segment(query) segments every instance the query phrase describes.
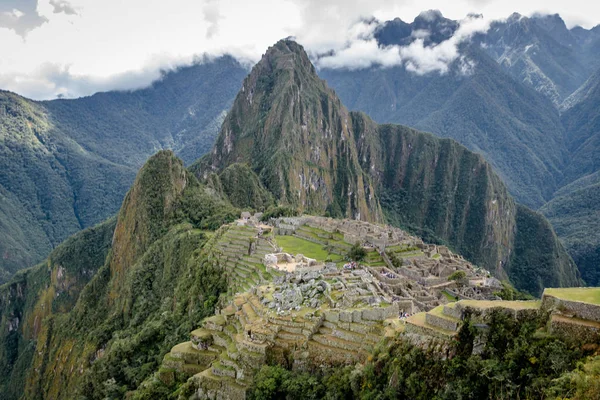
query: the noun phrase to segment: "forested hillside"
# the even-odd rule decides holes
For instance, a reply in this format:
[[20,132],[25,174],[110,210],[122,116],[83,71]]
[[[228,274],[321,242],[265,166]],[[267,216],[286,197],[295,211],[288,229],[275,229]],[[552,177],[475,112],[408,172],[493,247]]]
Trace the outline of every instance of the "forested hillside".
[[123,204],[115,223],[115,219],[79,233],[54,250],[47,261],[33,268],[20,272],[10,283],[0,287],[1,333],[0,360],[3,373],[0,382],[0,391],[6,399],[37,398],[69,399],[79,396],[102,399],[122,397],[126,391],[136,388],[159,364],[170,347],[182,340],[201,318],[213,313],[219,294],[226,289],[224,278],[217,262],[212,258],[207,244],[222,224],[233,220],[238,212],[230,204],[199,184],[196,179],[170,151],[162,151],[152,157],[140,171]]
[[246,71],[237,61],[229,56],[213,60],[207,60],[169,73],[148,88],[131,92],[110,92],[73,100],[34,102],[8,92],[0,92],[0,178],[0,283],[5,282],[15,271],[38,263],[54,248],[72,234],[98,223],[116,213],[138,169],[150,155],[163,148],[170,148],[188,162],[195,160],[209,149]]

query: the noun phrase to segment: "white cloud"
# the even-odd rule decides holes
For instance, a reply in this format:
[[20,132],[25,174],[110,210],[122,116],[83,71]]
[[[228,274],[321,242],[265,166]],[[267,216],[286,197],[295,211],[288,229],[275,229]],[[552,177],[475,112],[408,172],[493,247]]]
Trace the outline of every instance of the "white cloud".
[[13,9],[10,11],[4,12],[3,15],[14,20],[18,20],[19,19],[26,14],[23,13],[23,12],[17,9]]
[[64,0],[50,0],[48,3],[54,7],[53,11],[55,14],[59,13],[63,13],[69,15],[77,15],[78,13],[77,11],[68,1]]
[[[126,0],[0,0],[0,42],[4,51],[0,61],[0,88],[8,88],[29,97],[51,97],[65,92],[74,95],[90,94],[94,91],[123,88],[126,75],[137,72],[134,86],[150,83],[157,74],[158,66],[151,61],[159,55],[175,62],[189,62],[195,54],[208,53],[214,55],[229,53],[237,57],[257,61],[267,48],[281,38],[293,36],[313,55],[335,50],[337,58],[321,59],[320,64],[335,67],[344,65],[356,68],[374,64],[388,66],[403,62],[416,71],[442,71],[450,59],[456,59],[456,41],[468,39],[458,37],[432,48],[418,42],[404,49],[378,48],[372,37],[373,23],[360,21],[376,18],[383,21],[399,17],[408,22],[425,9],[439,9],[448,18],[459,19],[471,12],[481,13],[489,18],[504,18],[515,11],[528,15],[538,11],[560,13],[571,26],[575,22],[590,27],[600,20],[600,5],[585,0],[572,0],[566,3],[555,0],[531,0],[526,2],[513,0],[427,0],[419,2],[412,0],[257,0]],[[417,39],[426,39],[425,32],[414,33]],[[51,73],[52,65],[64,73]]]
[[206,37],[209,39],[214,37],[218,33],[219,27],[219,21],[223,18],[220,13],[219,9],[219,5],[217,0],[210,0],[206,2],[203,8],[203,12],[204,18],[208,25],[206,32]]
[[[459,27],[452,37],[438,44],[425,45],[425,40],[429,35],[429,31],[421,30],[413,32],[414,40],[407,46],[378,46],[376,41],[373,37],[375,23],[369,24],[362,22],[355,24],[360,27],[353,30],[361,33],[349,39],[344,47],[330,55],[322,57],[317,61],[318,67],[333,68],[348,68],[353,69],[366,68],[376,65],[387,67],[403,65],[410,71],[420,75],[435,72],[445,74],[449,69],[451,64],[460,57],[458,46],[470,39],[475,33],[487,31],[491,21],[475,15],[471,15],[461,21]],[[463,59],[459,70],[471,73],[474,67],[471,61]],[[423,16],[431,18],[440,17],[436,12],[429,11]]]

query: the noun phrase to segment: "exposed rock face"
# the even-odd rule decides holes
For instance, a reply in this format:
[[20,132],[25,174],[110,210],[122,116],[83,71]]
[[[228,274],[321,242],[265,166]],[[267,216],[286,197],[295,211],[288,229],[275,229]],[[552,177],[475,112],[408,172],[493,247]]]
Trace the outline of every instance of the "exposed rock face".
[[[398,125],[378,125],[364,114],[347,111],[335,94],[317,75],[302,47],[291,40],[282,40],[270,48],[246,79],[223,126],[213,151],[192,168],[198,175],[207,178],[211,172],[220,172],[235,163],[246,163],[277,200],[307,212],[377,222],[385,220],[393,225],[407,227],[422,237],[447,243],[456,251],[502,278],[512,277],[509,272],[517,274],[516,282],[534,282],[520,287],[537,294],[548,284],[558,286],[579,284],[579,278],[576,268],[550,229],[539,231],[557,250],[560,256],[545,263],[544,272],[539,280],[531,280],[531,275],[539,272],[531,268],[548,247],[527,241],[527,234],[517,235],[519,229],[527,229],[526,225],[517,226],[517,206],[504,184],[483,157],[468,150],[453,140],[442,139]],[[527,245],[531,251],[513,256],[513,248]],[[532,223],[542,225],[546,222],[541,215],[532,214]]]
[[[104,223],[76,234],[54,250],[45,263],[21,272],[9,283],[0,287],[0,362],[0,369],[5,372],[0,378],[0,391],[2,398],[15,399],[22,397],[27,374],[29,370],[26,366],[35,365],[32,361],[37,355],[34,351],[38,342],[40,349],[47,350],[46,341],[47,334],[54,320],[68,314],[76,304],[80,294],[86,285],[103,265],[111,243],[116,220],[112,219]],[[40,374],[38,370],[31,373]]]
[[317,75],[304,50],[295,42],[285,40],[271,47],[245,80],[231,111],[226,118],[212,153],[202,161],[204,172],[224,170],[231,163],[247,163],[255,171],[269,191],[282,202],[307,211],[321,213],[329,207],[341,216],[373,221],[382,221],[382,214],[369,178],[362,170],[353,136],[351,115],[334,93]]

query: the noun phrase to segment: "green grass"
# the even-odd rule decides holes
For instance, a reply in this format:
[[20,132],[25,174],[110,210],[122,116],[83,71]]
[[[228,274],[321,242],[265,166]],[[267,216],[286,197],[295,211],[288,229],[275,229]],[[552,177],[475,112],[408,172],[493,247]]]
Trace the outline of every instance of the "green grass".
[[331,254],[326,251],[322,245],[314,243],[304,239],[292,236],[277,236],[276,240],[279,246],[283,247],[283,251],[293,255],[302,254],[307,257],[315,259],[319,261],[323,261],[330,257],[333,262],[340,260],[341,256],[335,254]]
[[442,293],[446,298],[447,299],[451,302],[456,302],[457,300],[454,296],[445,291],[442,291]]
[[600,304],[600,288],[547,288],[543,293],[562,299],[567,300],[584,302],[594,304]]
[[541,306],[541,302],[537,300],[533,301],[515,301],[493,300],[461,300],[460,303],[464,306],[481,309],[484,309],[498,307],[517,310],[532,309],[537,309]]
[[458,321],[458,319],[451,316],[446,315],[443,311],[444,309],[444,305],[440,305],[433,309],[428,312],[429,313],[438,317],[444,318],[455,321]]

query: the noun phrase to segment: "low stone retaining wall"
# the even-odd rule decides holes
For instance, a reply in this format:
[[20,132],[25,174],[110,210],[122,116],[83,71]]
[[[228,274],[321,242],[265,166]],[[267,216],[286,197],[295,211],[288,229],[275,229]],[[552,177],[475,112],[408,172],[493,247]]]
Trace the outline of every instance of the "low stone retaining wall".
[[316,335],[311,339],[318,343],[331,347],[333,347],[349,351],[360,351],[362,348],[362,344],[356,342],[350,341],[340,338],[340,340],[330,339],[323,335]]
[[457,331],[458,329],[459,322],[452,320],[448,318],[444,318],[430,313],[425,314],[425,321],[429,324],[445,330],[452,331]]
[[553,334],[568,340],[576,340],[585,343],[595,343],[600,337],[600,323],[593,322],[591,323],[586,323],[586,321],[574,320],[573,319],[559,316],[552,316],[550,323],[550,329]]
[[226,368],[221,368],[213,367],[212,370],[213,375],[217,376],[235,378],[236,376],[236,371],[232,369]]
[[398,303],[394,303],[386,307],[380,307],[349,311],[330,310],[325,312],[325,320],[335,323],[342,322],[380,321],[382,321],[388,318],[397,317],[399,314],[399,310]]
[[542,309],[549,310],[555,309],[564,314],[569,314],[582,319],[593,321],[600,322],[600,305],[596,305],[577,301],[572,301],[561,299],[545,294],[544,293],[542,300]]
[[449,306],[448,305],[444,306],[443,312],[444,314],[454,318],[462,320],[463,316],[463,311],[461,307],[459,307],[455,304],[453,307]]
[[201,374],[193,378],[198,388],[196,394],[197,398],[203,399],[224,400],[246,400],[246,389],[244,386],[233,384],[225,380],[217,380],[203,377]]
[[257,344],[244,340],[245,341],[238,342],[236,343],[238,347],[238,348],[242,348],[248,350],[248,351],[265,355],[267,351],[267,346],[259,344]]
[[422,336],[427,336],[436,338],[444,340],[449,340],[451,337],[433,329],[431,329],[408,323],[406,325],[405,332]]

